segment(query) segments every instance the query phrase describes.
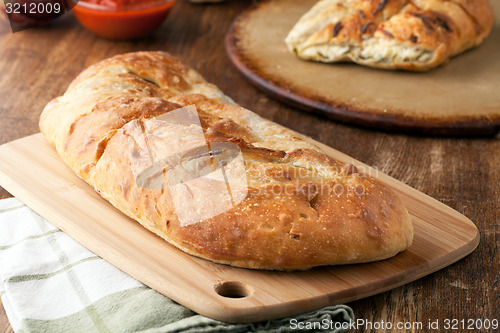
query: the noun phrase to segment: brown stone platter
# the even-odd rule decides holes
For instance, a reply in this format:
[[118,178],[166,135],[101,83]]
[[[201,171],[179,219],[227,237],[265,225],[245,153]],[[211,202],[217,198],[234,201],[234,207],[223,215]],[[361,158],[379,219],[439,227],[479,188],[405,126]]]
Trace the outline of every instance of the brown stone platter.
[[[352,64],[326,64],[304,61],[287,51],[284,38],[302,14],[314,4],[315,0],[274,0],[259,2],[244,12],[234,20],[226,36],[226,50],[232,62],[249,81],[276,99],[306,111],[315,112],[343,122],[380,129],[443,135],[494,135],[500,131],[500,22],[496,22],[490,35],[483,45],[454,58],[448,64],[424,73],[379,70]],[[492,0],[496,16],[500,18],[500,0]]]

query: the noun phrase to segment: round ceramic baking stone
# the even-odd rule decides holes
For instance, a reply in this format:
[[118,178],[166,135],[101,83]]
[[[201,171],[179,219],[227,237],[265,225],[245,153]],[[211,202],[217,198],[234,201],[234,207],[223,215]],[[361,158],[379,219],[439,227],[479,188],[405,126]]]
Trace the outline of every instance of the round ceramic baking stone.
[[[455,135],[492,135],[500,131],[500,20],[497,21],[488,39],[479,47],[454,58],[446,65],[424,73],[380,70],[347,63],[337,64],[326,64],[305,61],[288,52],[284,40],[287,34],[301,16],[311,8],[316,0],[273,0],[260,2],[243,13],[234,21],[227,34],[226,45],[229,56],[238,69],[253,83],[275,98],[305,110],[317,112],[337,120],[360,125],[385,129],[407,130],[421,133]],[[496,16],[500,18],[500,0],[493,0]]]

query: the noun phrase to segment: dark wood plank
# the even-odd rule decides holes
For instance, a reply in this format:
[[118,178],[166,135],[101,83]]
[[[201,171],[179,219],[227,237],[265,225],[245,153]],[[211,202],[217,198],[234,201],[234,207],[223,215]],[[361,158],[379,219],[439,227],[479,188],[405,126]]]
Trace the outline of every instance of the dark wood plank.
[[[0,144],[37,132],[38,117],[46,102],[64,91],[71,80],[85,67],[99,60],[119,53],[138,50],[165,50],[183,59],[242,105],[272,120],[309,136],[370,165],[377,166],[380,170],[441,201],[462,213],[475,222],[481,233],[481,241],[476,251],[461,261],[434,274],[394,290],[349,304],[354,309],[356,317],[371,321],[412,322],[421,321],[424,325],[439,318],[442,327],[444,319],[491,319],[500,317],[499,274],[500,168],[500,137],[493,138],[471,139],[413,136],[403,133],[386,133],[345,125],[291,108],[269,98],[249,84],[232,65],[226,56],[223,44],[225,33],[231,21],[252,2],[232,0],[220,5],[192,5],[185,1],[178,1],[168,19],[157,32],[146,38],[133,41],[113,41],[97,38],[79,26],[70,15],[52,26],[12,34],[8,26],[0,23],[0,127]],[[2,308],[0,312],[0,332],[11,332],[5,315]],[[359,332],[384,332],[376,329],[360,329]],[[0,190],[0,199],[10,195],[5,191]]]

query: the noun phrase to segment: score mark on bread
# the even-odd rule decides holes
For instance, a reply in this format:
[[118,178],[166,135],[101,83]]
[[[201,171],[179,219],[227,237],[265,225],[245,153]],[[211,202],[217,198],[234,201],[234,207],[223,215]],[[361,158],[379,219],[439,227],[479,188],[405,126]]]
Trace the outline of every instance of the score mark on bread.
[[[315,146],[302,139],[300,134],[275,124],[237,105],[217,88],[204,80],[198,73],[167,53],[155,52],[140,52],[120,55],[100,62],[83,71],[70,85],[64,95],[56,98],[45,107],[40,119],[42,133],[76,174],[94,187],[99,194],[124,213],[183,251],[215,262],[248,268],[285,270],[304,269],[316,266],[367,262],[389,258],[411,246],[413,235],[411,220],[401,201],[391,189],[353,167],[334,160]],[[183,212],[203,212],[215,202],[226,198],[228,191],[224,176],[208,178],[212,195],[201,195],[192,200],[182,200],[180,179],[192,180],[189,175],[176,173],[173,181],[166,178],[169,186],[138,186],[137,176],[151,164],[151,154],[157,154],[152,160],[171,162],[176,154],[192,153],[206,144],[210,147],[205,152],[219,150],[228,145],[236,145],[244,162],[238,165],[227,162],[226,177],[242,169],[244,178],[238,178],[245,191],[233,191],[226,210],[216,211],[209,217],[195,223],[183,223],[179,216]],[[162,117],[186,107],[196,110],[200,125],[193,126],[162,121]],[[215,159],[201,154],[208,168]],[[146,133],[150,150],[141,141]],[[242,195],[235,201],[235,192]],[[210,175],[203,171],[199,176]]]

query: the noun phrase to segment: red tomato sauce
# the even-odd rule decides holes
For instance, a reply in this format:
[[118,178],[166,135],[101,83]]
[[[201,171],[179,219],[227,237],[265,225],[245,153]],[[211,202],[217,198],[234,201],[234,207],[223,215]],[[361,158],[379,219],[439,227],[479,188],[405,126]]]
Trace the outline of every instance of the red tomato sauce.
[[[161,0],[80,0],[79,4],[73,8],[75,15],[82,25],[91,31],[103,37],[120,39],[125,38],[134,38],[142,36],[151,31],[161,24],[175,1]],[[100,7],[95,8],[91,5],[97,5]]]
[[85,2],[92,3],[108,7],[123,7],[127,6],[134,5],[149,3],[159,1],[157,0],[79,0]]

